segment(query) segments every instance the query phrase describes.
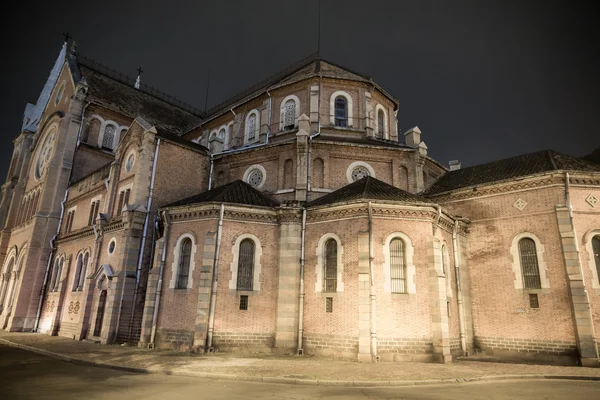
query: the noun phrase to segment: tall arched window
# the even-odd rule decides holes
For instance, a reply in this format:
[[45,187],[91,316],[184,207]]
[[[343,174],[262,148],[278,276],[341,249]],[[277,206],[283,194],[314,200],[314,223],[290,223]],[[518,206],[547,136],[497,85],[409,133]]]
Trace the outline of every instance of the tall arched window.
[[257,118],[257,114],[256,112],[252,112],[248,117],[246,121],[246,142],[252,142],[258,139]]
[[87,267],[89,260],[89,253],[86,253],[83,257],[83,261],[82,266],[80,272],[78,284],[78,289],[79,291],[83,290],[83,288],[87,271]]
[[74,291],[78,290],[79,280],[80,280],[81,270],[83,262],[83,256],[84,255],[80,254],[77,258],[76,264],[76,268],[73,282],[73,286],[72,290]]
[[335,239],[328,239],[325,245],[324,282],[324,292],[337,292],[337,243]]
[[9,305],[5,304],[8,296],[8,294],[13,266],[15,261],[14,257],[9,263],[4,273],[4,278],[0,277],[2,285],[0,287],[0,311]]
[[403,240],[399,238],[395,238],[390,241],[389,247],[390,257],[390,273],[391,293],[406,293],[406,267],[405,246]]
[[524,289],[541,289],[541,284],[539,268],[536,248],[534,240],[530,238],[524,238],[519,241],[519,251],[521,264],[521,268],[524,282]]
[[50,284],[50,291],[57,291],[59,287],[60,279],[60,278],[62,274],[62,270],[64,263],[64,257],[62,257],[55,260],[54,267],[52,273]]
[[116,131],[116,127],[115,126],[111,124],[107,124],[105,127],[101,146],[104,149],[113,150],[114,148],[114,144]]
[[185,238],[181,244],[180,257],[179,261],[176,288],[179,289],[183,289],[187,288],[188,284],[190,263],[191,258],[192,242],[190,238]]
[[284,108],[284,117],[283,130],[289,130],[295,128],[296,112],[296,103],[292,98],[285,103]]
[[293,163],[292,159],[289,159],[285,161],[284,166],[284,189],[294,188],[293,169]]
[[239,254],[237,276],[237,282],[236,289],[242,291],[252,291],[253,289],[254,260],[255,246],[254,241],[250,239],[245,239],[240,243],[239,250]]
[[346,98],[342,96],[335,97],[335,126],[344,127],[348,127],[348,114],[347,103]]
[[592,247],[594,255],[595,262],[597,273],[598,278],[599,276],[599,283],[600,281],[600,235],[599,235],[592,237]]
[[381,138],[385,138],[385,115],[383,109],[379,109],[377,113],[378,124],[378,128],[377,137]]

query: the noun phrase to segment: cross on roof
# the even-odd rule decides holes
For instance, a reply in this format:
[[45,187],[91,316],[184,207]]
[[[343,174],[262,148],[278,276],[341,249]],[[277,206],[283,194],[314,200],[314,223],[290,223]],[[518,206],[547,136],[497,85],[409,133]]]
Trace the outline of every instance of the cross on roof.
[[65,42],[68,42],[72,37],[68,31],[67,33],[63,33],[63,35],[65,38]]
[[138,71],[138,75],[140,75],[144,72],[142,68],[141,69],[141,65],[137,70]]

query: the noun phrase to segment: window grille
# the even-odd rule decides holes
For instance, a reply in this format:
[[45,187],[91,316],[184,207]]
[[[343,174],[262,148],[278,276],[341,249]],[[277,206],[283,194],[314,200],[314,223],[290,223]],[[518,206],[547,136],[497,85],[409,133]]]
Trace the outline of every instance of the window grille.
[[255,245],[253,240],[249,239],[245,239],[240,243],[239,250],[238,270],[237,279],[237,290],[244,291],[253,291],[253,279],[254,259]]
[[106,125],[105,129],[104,130],[104,134],[102,139],[102,143],[101,147],[105,149],[113,150],[114,144],[115,135],[116,131],[116,127],[113,125]]
[[248,296],[246,295],[241,295],[240,298],[240,304],[239,309],[242,310],[248,310]]
[[539,302],[538,295],[536,294],[529,294],[530,309],[531,308],[539,308]]
[[335,126],[342,127],[347,127],[347,103],[346,98],[342,97],[343,96],[338,96],[335,100]]
[[520,255],[522,272],[524,281],[524,289],[540,289],[541,285],[539,269],[535,242],[529,238],[524,238],[519,241],[519,251]]
[[326,300],[326,312],[328,313],[332,313],[333,311],[333,298],[331,297],[327,297]]
[[365,177],[370,176],[369,170],[364,166],[359,165],[354,168],[351,173],[352,180],[355,181],[359,180]]
[[264,177],[264,176],[261,170],[257,168],[255,168],[249,173],[247,177],[247,181],[250,185],[254,187],[258,187],[262,184]]
[[378,122],[378,137],[383,138],[385,137],[385,118],[383,110],[379,109],[377,114]]
[[256,114],[252,113],[248,118],[247,127],[247,133],[248,141],[252,141],[256,139]]
[[393,238],[389,244],[390,262],[390,269],[391,291],[393,293],[406,293],[406,271],[405,248],[403,240],[398,238]]
[[189,270],[191,255],[192,242],[191,239],[187,238],[183,240],[180,246],[180,256],[178,272],[178,276],[176,288],[179,289],[184,289],[188,287]]
[[333,239],[329,239],[325,244],[325,292],[337,292],[337,242]]
[[296,105],[295,101],[290,99],[285,103],[284,108],[284,130],[292,129],[295,127],[296,111]]
[[592,239],[592,247],[594,255],[595,263],[597,271],[598,278],[600,283],[600,236],[594,236]]

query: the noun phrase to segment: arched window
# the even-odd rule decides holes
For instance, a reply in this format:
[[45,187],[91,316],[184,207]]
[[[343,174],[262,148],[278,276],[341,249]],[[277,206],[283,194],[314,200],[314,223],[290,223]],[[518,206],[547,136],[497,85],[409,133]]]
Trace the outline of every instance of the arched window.
[[385,138],[386,137],[385,130],[385,115],[383,109],[378,109],[377,114],[377,119],[378,123],[377,130],[377,137],[381,138]]
[[104,133],[103,134],[101,147],[104,149],[107,149],[112,151],[114,149],[114,145],[116,132],[116,128],[115,126],[111,124],[107,124],[104,129]]
[[79,283],[81,272],[83,261],[83,254],[78,254],[80,255],[77,257],[76,268],[73,282],[73,286],[72,290],[77,292]]
[[328,239],[325,244],[324,283],[324,292],[337,292],[337,243],[335,239]]
[[599,235],[592,237],[592,247],[594,255],[596,269],[599,282],[600,282],[600,235]]
[[294,188],[293,169],[293,163],[292,159],[287,159],[284,164],[284,189]]
[[348,127],[348,114],[347,103],[346,98],[342,96],[335,97],[335,126],[342,127]]
[[190,238],[185,238],[181,244],[180,255],[179,260],[177,280],[176,287],[178,289],[183,289],[187,288],[188,284],[190,263],[191,258],[192,242]]
[[312,179],[311,186],[315,188],[324,188],[324,161],[320,158],[316,158],[313,160],[312,171],[312,175],[313,175]]
[[390,273],[391,293],[407,293],[406,276],[406,265],[405,246],[403,240],[399,238],[395,238],[390,241],[389,247],[390,259]]
[[258,127],[259,123],[258,120],[258,113],[256,110],[251,112],[248,116],[246,120],[246,142],[248,143],[253,142],[259,139],[259,131]]
[[296,102],[292,99],[287,100],[284,106],[283,117],[284,117],[283,130],[289,130],[294,129],[295,125],[296,115]]
[[250,239],[245,239],[240,243],[239,250],[239,254],[237,276],[237,283],[236,288],[240,291],[253,291],[253,285],[254,261],[255,246],[254,241]]
[[534,240],[530,238],[522,238],[519,242],[519,251],[521,266],[525,289],[541,289],[541,281],[536,248]]
[[64,263],[64,257],[55,260],[54,267],[52,273],[50,284],[50,291],[57,291],[59,287],[60,279],[60,278],[62,274],[62,270]]

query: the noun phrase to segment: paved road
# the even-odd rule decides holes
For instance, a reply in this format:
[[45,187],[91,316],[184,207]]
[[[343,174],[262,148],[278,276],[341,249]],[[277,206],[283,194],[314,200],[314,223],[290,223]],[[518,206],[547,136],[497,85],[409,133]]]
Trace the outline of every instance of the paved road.
[[600,399],[600,382],[570,381],[506,381],[491,383],[452,384],[435,386],[383,388],[322,387],[210,380],[187,377],[129,373],[108,369],[76,365],[18,349],[0,345],[0,398],[8,400],[19,399],[200,399],[315,399],[491,399]]

